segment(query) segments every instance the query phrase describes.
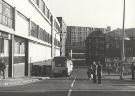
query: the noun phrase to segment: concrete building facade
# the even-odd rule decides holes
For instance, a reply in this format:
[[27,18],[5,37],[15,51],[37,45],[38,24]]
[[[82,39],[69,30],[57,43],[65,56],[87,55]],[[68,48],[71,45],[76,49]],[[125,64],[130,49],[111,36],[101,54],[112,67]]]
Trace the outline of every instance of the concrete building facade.
[[[106,56],[105,60],[106,64],[106,67],[110,67],[113,71],[118,73],[120,71],[118,71],[120,67],[122,58],[121,59],[122,55],[122,36],[123,30],[121,29],[115,29],[117,30],[110,31],[110,32],[106,34],[106,44],[105,42],[106,50],[105,54]],[[135,55],[135,38],[134,40],[135,36],[135,28],[127,28],[129,29],[125,29],[124,45],[124,55],[125,59],[123,67],[124,67],[124,74],[130,73],[131,71],[131,65],[134,59]],[[118,70],[113,70],[116,69]]]
[[[115,57],[119,58],[120,61],[121,55],[121,51],[122,47],[121,49],[122,44],[121,46],[122,42],[122,34],[123,30],[121,29],[118,29],[114,30],[106,34],[106,56],[109,57]],[[125,56],[128,57],[134,57],[135,55],[135,50],[134,52],[135,48],[134,50],[135,43],[134,45],[135,39],[134,41],[135,35],[135,28],[128,28],[130,29],[125,29],[125,35],[124,40],[125,48],[124,46],[125,50]]]
[[6,78],[9,77],[21,77],[30,75],[30,68],[31,64],[51,64],[50,61],[54,56],[59,56],[60,54],[60,35],[56,33],[59,33],[59,27],[60,25],[57,19],[49,7],[46,1],[47,0],[0,0],[0,59],[2,59],[6,62],[6,66],[7,66],[5,71],[6,73]]
[[62,17],[57,17],[58,20],[60,24],[60,28],[61,38],[61,56],[65,56],[65,49],[67,36],[67,26],[65,22]]

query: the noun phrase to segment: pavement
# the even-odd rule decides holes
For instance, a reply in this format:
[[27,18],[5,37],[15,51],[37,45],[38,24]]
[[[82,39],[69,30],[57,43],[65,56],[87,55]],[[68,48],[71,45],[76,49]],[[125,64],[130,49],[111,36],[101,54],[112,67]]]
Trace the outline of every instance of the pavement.
[[[0,82],[0,96],[41,96],[84,96],[85,93],[85,96],[135,96],[135,80],[131,80],[131,75],[124,75],[122,80],[118,79],[121,77],[117,74],[113,74],[107,75],[109,74],[103,74],[102,79],[102,84],[92,83],[92,80],[89,80],[86,73],[87,72],[86,68],[78,68],[80,69],[75,69],[70,77],[59,77],[55,78],[41,77],[35,77],[27,78],[29,77],[19,78],[7,78]],[[22,85],[20,86],[14,86],[16,85]]]
[[[21,85],[35,82],[42,80],[50,79],[52,78],[46,77],[30,77],[32,78],[28,77],[23,77],[21,78],[12,78],[0,79],[0,87],[13,86],[17,85]],[[131,76],[130,75],[124,76],[123,80],[118,79],[121,77],[118,75],[103,75],[102,78],[102,84],[130,84],[128,85],[133,84],[135,87],[135,80],[131,80]]]
[[[102,79],[108,79],[115,80],[119,80],[120,79],[120,75],[113,74],[109,75],[105,74],[102,76]],[[124,75],[123,78],[123,80],[131,80],[132,79],[131,75]]]
[[[21,85],[29,83],[37,82],[37,81],[49,79],[54,79],[52,78],[46,77],[38,77],[32,76],[30,77],[14,78],[8,78],[4,79],[0,78],[0,87],[13,86],[17,85]],[[132,83],[135,87],[135,80],[133,80],[131,79],[131,75],[125,75],[123,76],[123,80],[120,80],[120,76],[117,74],[111,74],[109,75],[105,73],[103,73],[102,80],[102,84],[127,84],[132,85]],[[69,77],[69,79],[75,79],[71,77],[76,77],[76,81],[77,79],[80,80],[86,80],[87,78],[87,74],[83,74],[87,72],[86,68],[76,68],[73,73],[72,76]],[[59,78],[54,78],[55,79],[59,80]],[[63,79],[65,79],[64,77]]]
[[49,79],[49,77],[23,77],[19,78],[4,78],[6,79],[0,78],[0,87],[13,86],[17,85],[21,85],[34,82],[41,81],[39,80]]

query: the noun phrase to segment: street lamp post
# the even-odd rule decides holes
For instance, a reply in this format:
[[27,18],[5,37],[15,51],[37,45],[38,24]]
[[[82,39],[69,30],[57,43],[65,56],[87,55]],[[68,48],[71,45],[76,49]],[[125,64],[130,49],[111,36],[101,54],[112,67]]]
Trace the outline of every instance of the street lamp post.
[[125,30],[125,0],[124,0],[123,13],[123,24],[122,28],[123,26],[122,39],[122,45],[121,58],[121,62],[122,60],[120,68],[121,69],[120,76],[120,80],[124,79],[123,78],[123,67],[125,59],[125,51],[124,44]]

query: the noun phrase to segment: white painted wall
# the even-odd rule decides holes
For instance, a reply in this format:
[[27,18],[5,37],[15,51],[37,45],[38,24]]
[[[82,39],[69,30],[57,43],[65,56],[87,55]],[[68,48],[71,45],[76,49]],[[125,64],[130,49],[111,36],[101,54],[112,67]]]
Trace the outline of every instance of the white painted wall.
[[18,14],[17,12],[16,21],[16,27],[15,34],[16,34],[23,37],[28,37],[29,33],[29,24],[28,20],[25,19],[19,15]]
[[[18,11],[35,23],[40,27],[50,34],[51,34],[51,24],[49,20],[47,18],[40,10],[37,5],[32,1],[34,0],[4,0],[11,5],[13,6],[11,7],[15,7],[16,11]],[[47,59],[51,59],[51,48],[49,47],[44,46],[39,44],[30,42],[29,45],[29,57],[30,55],[29,59],[31,56],[31,60],[32,62],[41,61]],[[43,44],[46,44],[46,42],[44,42],[33,37],[29,36],[29,22],[26,20],[22,18],[17,14],[16,13],[15,23],[16,21],[15,28],[16,28],[14,33],[14,31],[13,28],[11,32],[7,31],[7,32],[12,33],[16,35],[18,35],[22,37],[25,37],[31,40],[39,42]],[[56,55],[59,56],[60,54],[60,49],[56,49]],[[61,41],[60,40],[60,36],[58,33],[56,36],[57,40]],[[53,33],[54,31],[53,35],[55,35],[56,31],[54,27]],[[52,11],[50,10],[52,14],[54,17],[55,20],[56,18]],[[47,5],[47,6],[49,5],[45,2]],[[57,19],[56,22],[58,22]],[[49,6],[48,8],[50,9]],[[43,0],[45,1],[47,0]],[[5,29],[4,27],[3,29]],[[50,45],[49,43],[48,45]]]
[[[51,59],[51,47],[47,47],[48,46],[40,45],[41,44],[33,43],[33,42],[29,42],[29,61],[31,57],[31,62],[38,62],[38,61],[48,60],[48,59]],[[30,62],[30,61],[29,62]]]
[[[49,33],[51,34],[51,29],[50,22],[49,24],[46,20],[34,6],[30,1],[34,1],[32,0],[15,0],[15,2],[16,10],[17,10],[22,13],[23,13],[23,15],[27,16],[25,17],[32,19],[30,20],[35,22],[33,23],[35,23],[40,26],[40,27],[44,29]],[[37,5],[36,7],[38,8]]]
[[13,7],[15,6],[15,0],[3,0]]

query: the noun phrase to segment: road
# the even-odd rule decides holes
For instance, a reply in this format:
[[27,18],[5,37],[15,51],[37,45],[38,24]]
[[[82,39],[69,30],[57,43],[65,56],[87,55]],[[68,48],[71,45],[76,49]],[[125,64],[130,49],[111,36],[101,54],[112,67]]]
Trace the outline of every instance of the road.
[[73,74],[69,77],[59,77],[46,80],[42,80],[37,82],[23,85],[12,86],[6,87],[1,87],[0,90],[0,96],[115,96],[135,96],[135,81],[128,80],[124,81],[122,81],[115,79],[106,79],[102,80],[102,84],[93,84],[92,81],[88,80],[86,73],[86,68],[76,68],[75,70],[74,68]]

